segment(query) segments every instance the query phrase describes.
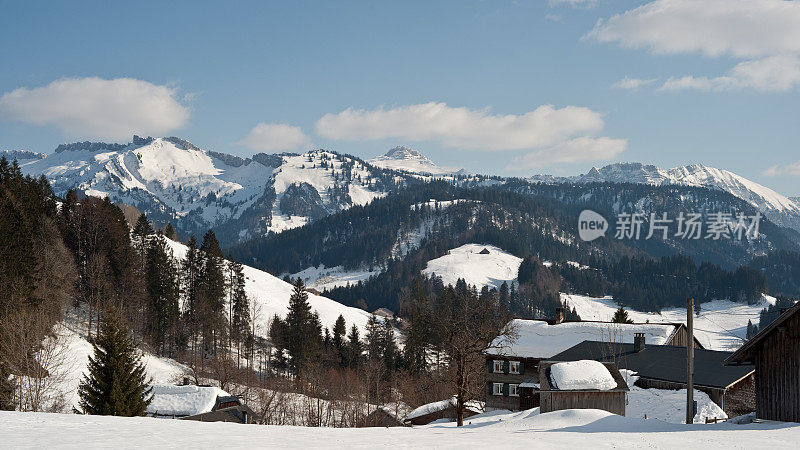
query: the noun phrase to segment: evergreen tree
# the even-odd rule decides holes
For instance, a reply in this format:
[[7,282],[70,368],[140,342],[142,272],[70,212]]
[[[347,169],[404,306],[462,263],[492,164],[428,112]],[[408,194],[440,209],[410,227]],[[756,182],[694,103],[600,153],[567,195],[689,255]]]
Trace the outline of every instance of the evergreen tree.
[[213,231],[209,230],[204,236],[200,249],[200,254],[202,258],[202,270],[199,277],[198,294],[198,319],[202,334],[204,349],[206,353],[216,354],[218,345],[224,338],[226,321],[224,315],[225,306],[226,280],[224,266],[224,259],[219,244]]
[[387,372],[391,373],[397,369],[398,363],[399,350],[395,340],[393,328],[389,320],[384,320],[383,325],[383,342],[382,355]]
[[164,238],[160,236],[155,236],[147,240],[146,279],[146,286],[150,302],[148,310],[149,320],[148,331],[157,352],[162,355],[166,354],[167,347],[174,351],[177,338],[177,326],[180,314],[180,286],[178,273],[171,250],[167,245]]
[[751,320],[748,320],[746,335],[746,340],[750,340],[757,332],[756,327],[753,325]]
[[346,366],[352,368],[356,368],[360,363],[363,351],[363,347],[360,338],[359,330],[356,325],[352,325],[349,333],[347,337],[346,349],[345,354],[346,354],[345,361]]
[[229,269],[230,275],[229,279],[230,303],[230,337],[237,345],[237,349],[241,350],[241,344],[246,340],[249,335],[250,323],[251,323],[249,298],[245,290],[246,280],[243,271],[243,265],[232,260],[229,264]]
[[193,354],[199,328],[199,307],[200,275],[202,271],[202,261],[197,244],[196,238],[192,235],[187,244],[187,252],[182,265],[182,281],[184,297],[184,321],[188,326],[189,334],[192,344]]
[[612,318],[612,322],[617,323],[634,323],[629,317],[627,311],[623,307],[619,307],[615,312]]
[[343,316],[339,315],[334,325],[333,330],[332,343],[335,350],[343,365],[344,364],[345,342],[347,330],[345,320]]
[[80,406],[85,414],[125,416],[142,416],[152,399],[151,394],[152,389],[148,385],[145,369],[135,345],[127,335],[127,331],[120,323],[114,311],[108,311],[104,316],[100,332],[93,343],[94,355],[89,357],[88,374],[84,376],[79,388]]
[[383,328],[375,315],[373,313],[368,320],[366,327],[366,343],[367,357],[372,360],[381,359],[384,342]]
[[285,328],[286,348],[291,356],[291,364],[294,370],[299,373],[306,369],[309,363],[318,359],[321,349],[322,342],[321,331],[318,316],[311,311],[311,307],[308,301],[308,294],[305,289],[302,279],[298,277],[294,284],[293,292],[289,300],[289,308],[285,322]]
[[133,237],[133,243],[134,247],[140,254],[144,254],[146,250],[147,240],[150,235],[153,234],[153,229],[145,214],[141,213],[132,231]]
[[167,224],[164,228],[163,233],[166,237],[174,241],[178,241],[179,237],[176,231],[171,223],[167,223]]

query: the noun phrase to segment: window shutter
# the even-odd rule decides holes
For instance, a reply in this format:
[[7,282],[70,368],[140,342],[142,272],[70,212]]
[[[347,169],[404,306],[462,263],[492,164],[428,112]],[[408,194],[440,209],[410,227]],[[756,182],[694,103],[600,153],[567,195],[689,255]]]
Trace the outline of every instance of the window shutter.
[[524,362],[522,361],[520,361],[519,366],[519,370],[520,374],[524,374],[525,373],[524,366]]
[[503,395],[505,396],[509,396],[509,384],[505,383],[503,385]]
[[487,367],[488,373],[493,373],[493,361],[491,358],[487,358]]
[[509,361],[504,361],[503,364],[503,372],[506,374],[508,374],[510,370],[510,366]]
[[492,396],[493,394],[493,384],[492,382],[488,382],[487,385],[488,390],[487,391],[487,398]]

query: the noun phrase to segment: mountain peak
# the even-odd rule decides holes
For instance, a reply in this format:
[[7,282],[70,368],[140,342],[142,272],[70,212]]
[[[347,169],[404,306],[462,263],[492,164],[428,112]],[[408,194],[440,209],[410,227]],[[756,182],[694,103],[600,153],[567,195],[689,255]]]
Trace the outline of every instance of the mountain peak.
[[388,151],[384,156],[395,159],[400,159],[421,158],[428,159],[419,151],[408,147],[402,146],[396,146]]

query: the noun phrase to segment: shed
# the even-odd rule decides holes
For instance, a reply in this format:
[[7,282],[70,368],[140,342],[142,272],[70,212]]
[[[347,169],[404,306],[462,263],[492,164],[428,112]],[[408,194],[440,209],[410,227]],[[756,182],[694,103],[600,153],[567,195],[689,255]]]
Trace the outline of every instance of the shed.
[[366,416],[365,421],[367,427],[390,427],[407,426],[408,424],[404,422],[407,415],[412,409],[406,404],[402,402],[397,402],[395,403],[388,403],[380,406]]
[[478,253],[483,255],[490,254],[490,251],[486,248],[484,248]]
[[[544,413],[568,409],[598,409],[624,416],[627,399],[628,386],[614,363],[584,360],[575,362],[544,361],[539,364],[540,402],[540,412]],[[556,371],[566,365],[583,363],[582,367],[565,367],[562,378],[557,380]],[[576,379],[573,372],[580,371]]]
[[250,408],[242,403],[238,397],[229,394],[221,389],[209,386],[183,385],[179,386],[171,385],[153,385],[152,400],[147,408],[146,414],[153,417],[220,422],[252,423],[256,421],[256,415]]
[[[638,374],[639,378],[635,385],[644,388],[667,389],[686,389],[686,348],[682,346],[662,345],[645,345],[643,336],[638,343],[613,343],[593,341],[585,341],[550,358],[559,361],[572,361],[586,359],[616,363],[619,368],[632,370]],[[737,367],[725,366],[724,361],[732,352],[694,349],[694,373],[693,377],[695,389],[704,392],[731,417],[748,413],[754,411],[754,367],[749,365]]]
[[800,303],[796,303],[724,361],[729,365],[755,365],[755,405],[756,417],[761,419],[796,422],[800,422]]
[[[417,407],[406,415],[405,422],[412,425],[426,425],[436,420],[445,419],[456,420],[455,401],[455,397],[449,399],[430,403]],[[468,401],[465,406],[464,417],[467,418],[484,412],[484,406],[483,402],[473,401]]]

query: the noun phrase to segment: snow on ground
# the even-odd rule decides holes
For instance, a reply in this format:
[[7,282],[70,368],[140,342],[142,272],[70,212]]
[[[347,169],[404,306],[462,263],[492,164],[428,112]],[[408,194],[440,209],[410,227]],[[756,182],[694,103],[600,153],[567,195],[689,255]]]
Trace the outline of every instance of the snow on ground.
[[646,342],[653,344],[664,344],[675,329],[674,325],[666,324],[626,324],[587,322],[566,322],[556,325],[549,325],[546,321],[514,319],[512,323],[517,330],[518,335],[514,343],[508,343],[504,339],[496,340],[493,345],[503,347],[497,352],[512,356],[520,356],[544,358],[548,358],[568,349],[586,340],[622,342],[633,342],[634,333],[645,333]]
[[617,383],[607,368],[602,363],[592,360],[581,360],[577,361],[562,362],[554,364],[550,367],[550,378],[554,388],[561,390],[581,390],[585,389],[608,390],[613,389],[617,387]]
[[316,289],[320,291],[349,284],[354,285],[361,281],[365,281],[371,276],[380,274],[380,270],[374,267],[373,271],[367,270],[356,270],[348,271],[344,270],[342,266],[338,266],[327,268],[323,265],[316,267],[309,267],[299,272],[289,275],[294,279],[298,277],[302,278],[308,287]]
[[[282,317],[286,315],[293,286],[266,272],[244,265],[244,274],[246,278],[246,291],[257,310],[257,316],[253,319],[262,325],[276,314]],[[323,326],[331,329],[339,315],[343,315],[348,328],[354,324],[363,332],[370,314],[360,309],[349,307],[325,297],[309,293],[309,302],[313,310],[318,312]],[[188,248],[183,244],[169,240],[167,240],[176,258],[183,259]],[[257,334],[266,337],[269,331],[264,328],[257,329]]]
[[128,418],[38,413],[0,412],[0,440],[6,448],[104,448],[319,448],[486,448],[500,445],[506,448],[657,448],[749,449],[761,448],[768,444],[771,449],[795,449],[800,438],[800,424],[773,422],[742,424],[685,425],[618,416],[600,410],[567,410],[541,414],[536,409],[515,413],[491,413],[469,418],[465,427],[457,428],[451,423],[430,425],[425,427],[363,428],[324,428],[248,425],[145,418]]
[[[426,268],[421,272],[427,275],[435,274],[441,277],[445,285],[455,285],[458,279],[464,278],[468,285],[475,285],[480,289],[484,286],[499,288],[504,281],[509,284],[516,279],[522,259],[494,246],[481,244],[466,244],[449,251],[447,255],[431,260],[427,263]],[[490,254],[479,254],[483,249],[487,249]]]
[[[645,389],[633,385],[639,378],[634,371],[626,369],[620,369],[620,373],[626,381],[630,389],[627,396],[626,417],[656,419],[672,423],[685,423],[686,389],[675,390],[655,389]],[[693,423],[705,423],[706,418],[728,419],[727,414],[702,391],[694,390],[694,398],[697,403],[697,413],[693,419]]]
[[[93,354],[93,346],[84,338],[85,332],[85,322],[78,320],[72,315],[68,315],[67,319],[56,326],[55,331],[63,348],[65,358],[63,372],[63,378],[59,384],[58,389],[67,395],[67,404],[75,407],[79,407],[78,387],[87,369],[89,356]],[[148,377],[155,383],[167,384],[179,381],[188,370],[185,366],[171,359],[157,356],[144,351],[142,358]]]
[[[776,301],[774,297],[764,296],[761,301],[753,305],[738,303],[727,300],[717,300],[701,304],[700,315],[694,318],[695,335],[706,349],[731,351],[737,349],[743,344],[749,319],[754,325],[758,324],[760,311]],[[610,321],[615,311],[619,307],[611,297],[595,298],[585,296],[562,294],[561,298],[570,308],[574,307],[583,320],[597,320]],[[659,323],[686,323],[686,308],[668,308],[659,313],[645,313],[633,310],[627,310],[631,320],[638,323],[650,322]],[[625,340],[622,342],[632,342],[632,340]],[[648,335],[647,341],[651,342]]]
[[188,385],[182,386],[163,384],[153,385],[152,396],[152,400],[147,409],[147,413],[164,416],[189,416],[211,411],[215,405],[218,396],[229,396],[230,394],[216,387]]

